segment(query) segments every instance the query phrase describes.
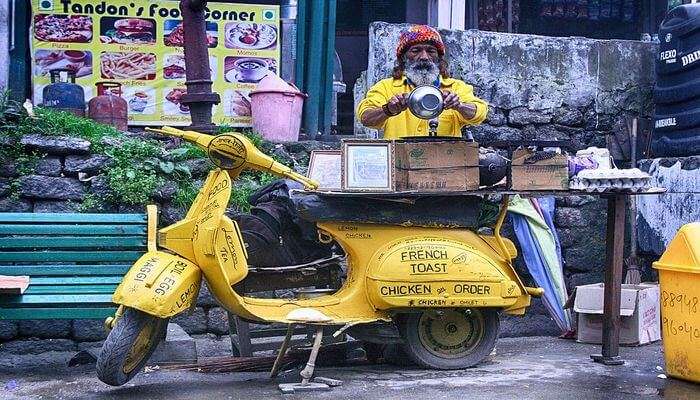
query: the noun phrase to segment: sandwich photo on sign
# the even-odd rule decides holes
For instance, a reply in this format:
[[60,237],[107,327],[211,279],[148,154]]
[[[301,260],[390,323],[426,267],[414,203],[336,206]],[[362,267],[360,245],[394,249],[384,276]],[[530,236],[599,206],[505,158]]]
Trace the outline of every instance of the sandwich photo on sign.
[[[186,68],[184,54],[167,54],[165,58],[163,69],[163,75],[164,79],[169,80],[186,79]],[[211,79],[215,81],[217,74],[216,75],[217,68],[217,58],[210,55],[209,60]]]
[[152,45],[156,43],[155,35],[156,29],[156,23],[153,19],[102,17],[100,21],[100,42],[106,44],[145,44]]

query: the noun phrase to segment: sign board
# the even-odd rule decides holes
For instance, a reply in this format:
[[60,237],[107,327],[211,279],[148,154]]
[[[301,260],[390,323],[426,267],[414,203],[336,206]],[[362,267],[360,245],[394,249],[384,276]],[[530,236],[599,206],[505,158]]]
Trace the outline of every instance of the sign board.
[[[78,84],[84,87],[86,100],[96,96],[95,83],[101,81],[115,81],[123,84],[123,96],[129,104],[129,120],[131,125],[188,125],[190,121],[189,111],[180,101],[185,91],[184,35],[178,1],[115,0],[111,1],[77,0],[33,0],[32,55],[34,103],[41,104],[43,87],[50,83],[49,70],[59,68],[69,68],[76,71]],[[279,6],[209,2],[206,11],[208,40],[213,90],[221,95],[222,103],[214,107],[214,123],[236,126],[250,126],[250,93],[265,75],[279,72],[280,53]]]

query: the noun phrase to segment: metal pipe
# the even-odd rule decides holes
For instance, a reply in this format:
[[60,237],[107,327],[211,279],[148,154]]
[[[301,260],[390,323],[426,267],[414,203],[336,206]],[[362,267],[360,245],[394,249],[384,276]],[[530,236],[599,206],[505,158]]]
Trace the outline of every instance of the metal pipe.
[[206,30],[205,10],[207,2],[203,0],[181,0],[179,5],[182,17],[184,32],[184,52],[185,58],[187,94],[183,96],[181,102],[189,107],[192,122],[191,129],[198,132],[211,133],[217,129],[212,122],[212,106],[221,102],[218,94],[212,92],[212,84],[209,60],[207,35]]
[[321,73],[325,75],[322,80],[323,84],[320,88],[321,96],[321,114],[320,123],[322,124],[321,129],[324,136],[330,136],[331,132],[332,109],[333,95],[333,83],[334,81],[333,74],[335,58],[335,36],[336,14],[336,0],[327,0],[325,24],[324,29],[326,45],[324,50],[325,68]]

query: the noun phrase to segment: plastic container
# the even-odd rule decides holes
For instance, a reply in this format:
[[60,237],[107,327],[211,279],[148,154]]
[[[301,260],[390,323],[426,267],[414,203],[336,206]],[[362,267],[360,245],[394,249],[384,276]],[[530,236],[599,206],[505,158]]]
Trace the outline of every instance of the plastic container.
[[654,263],[653,267],[659,271],[662,332],[667,375],[700,383],[700,290],[700,222],[695,222],[682,227],[668,246],[660,260]]
[[75,83],[76,79],[76,73],[71,69],[53,69],[50,71],[51,83],[43,89],[43,107],[69,112],[75,115],[85,117],[85,96],[83,87]]
[[88,116],[97,122],[113,126],[117,129],[125,132],[128,128],[128,105],[125,99],[121,97],[122,91],[121,84],[114,82],[96,82],[98,95],[90,100],[88,106]]
[[268,140],[275,142],[291,142],[298,141],[304,100],[308,96],[300,91],[293,85],[284,81],[276,75],[268,74],[258,85],[255,90],[250,93],[251,101],[252,125],[254,130]]

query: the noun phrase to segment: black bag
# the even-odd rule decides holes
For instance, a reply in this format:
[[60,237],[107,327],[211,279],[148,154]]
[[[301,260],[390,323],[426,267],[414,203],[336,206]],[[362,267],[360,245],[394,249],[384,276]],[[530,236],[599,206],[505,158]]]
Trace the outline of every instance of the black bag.
[[330,257],[332,253],[332,246],[318,242],[315,224],[300,219],[289,196],[289,191],[293,188],[302,188],[295,181],[280,180],[267,185],[251,195],[249,201],[253,206],[250,214],[240,214],[232,217],[237,221],[243,237],[248,255],[248,264],[255,267],[266,267],[304,264],[318,259]]

